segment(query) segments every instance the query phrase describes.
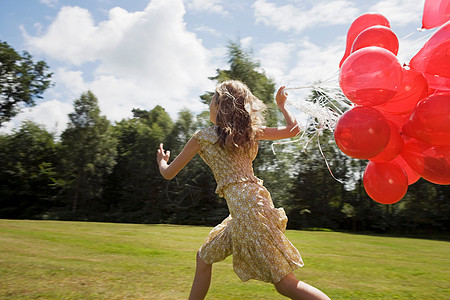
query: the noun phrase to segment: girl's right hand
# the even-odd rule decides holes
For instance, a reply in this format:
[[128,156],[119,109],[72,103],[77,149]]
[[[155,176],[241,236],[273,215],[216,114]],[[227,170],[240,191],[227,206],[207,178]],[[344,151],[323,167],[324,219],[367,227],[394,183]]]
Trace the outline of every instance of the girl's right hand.
[[176,176],[186,165],[195,155],[199,150],[199,145],[195,137],[192,137],[185,146],[181,152],[170,164],[168,163],[170,156],[170,151],[165,151],[162,142],[157,151],[157,161],[161,175],[166,179],[169,180]]
[[168,163],[170,156],[170,151],[165,151],[161,142],[158,150],[157,151],[157,162],[160,167],[162,163],[164,160],[166,164]]
[[285,87],[286,86],[281,86],[277,92],[275,100],[276,100],[277,105],[279,108],[283,108],[285,104],[287,97],[287,93],[284,91]]

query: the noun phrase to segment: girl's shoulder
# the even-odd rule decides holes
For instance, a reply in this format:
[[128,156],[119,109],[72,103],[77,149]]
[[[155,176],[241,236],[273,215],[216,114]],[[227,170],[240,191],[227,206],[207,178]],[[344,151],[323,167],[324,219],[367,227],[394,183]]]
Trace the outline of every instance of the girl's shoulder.
[[205,142],[212,143],[212,144],[216,143],[218,138],[217,133],[216,126],[211,126],[202,129],[193,134],[195,138],[196,138],[198,142]]

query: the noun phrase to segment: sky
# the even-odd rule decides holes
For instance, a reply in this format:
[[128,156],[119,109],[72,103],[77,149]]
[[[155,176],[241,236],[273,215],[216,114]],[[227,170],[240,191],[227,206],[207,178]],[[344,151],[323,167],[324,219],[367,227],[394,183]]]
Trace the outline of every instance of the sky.
[[44,60],[49,66],[54,84],[32,108],[26,108],[16,117],[1,128],[0,132],[10,132],[27,119],[43,125],[50,131],[60,133],[69,121],[67,115],[73,111],[73,102],[89,89],[97,96],[102,114],[113,122],[132,117],[131,109],[136,108],[149,110],[160,104],[175,120],[179,111],[186,108],[196,114],[208,108],[198,98],[207,91],[213,91],[216,83],[207,77],[216,76],[216,69],[228,69],[228,46],[230,42],[239,42],[261,66],[265,73],[279,85],[295,86],[306,85],[318,80],[330,80],[337,88],[339,64],[345,50],[346,33],[354,19],[367,12],[378,12],[387,18],[400,43],[398,58],[401,64],[407,63],[424,44],[433,31],[420,31],[424,0],[221,0],[19,0],[0,0],[0,40],[6,42],[18,52],[27,51],[37,60]]

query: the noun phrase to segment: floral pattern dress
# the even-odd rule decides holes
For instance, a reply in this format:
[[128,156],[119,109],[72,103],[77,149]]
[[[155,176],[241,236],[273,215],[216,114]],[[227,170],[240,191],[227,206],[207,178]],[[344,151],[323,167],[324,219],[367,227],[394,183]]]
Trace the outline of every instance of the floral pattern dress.
[[221,148],[217,142],[217,135],[215,125],[196,132],[194,135],[200,147],[199,154],[212,170],[217,183],[216,193],[225,198],[230,212],[229,216],[212,230],[199,251],[199,255],[205,262],[210,264],[224,260],[228,255],[233,255],[233,269],[242,281],[253,279],[274,283],[278,282],[284,277],[299,267],[303,266],[301,255],[284,234],[287,222],[286,214],[282,208],[275,209],[269,191],[263,186],[262,181],[254,175],[252,164],[258,150],[257,144],[248,152],[237,154],[232,154]]

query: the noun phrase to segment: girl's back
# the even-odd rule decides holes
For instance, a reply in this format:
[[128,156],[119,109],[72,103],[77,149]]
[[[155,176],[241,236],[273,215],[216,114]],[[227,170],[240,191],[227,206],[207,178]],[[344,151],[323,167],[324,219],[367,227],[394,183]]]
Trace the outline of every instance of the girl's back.
[[255,182],[262,185],[262,181],[254,175],[253,170],[252,163],[256,156],[258,151],[258,146],[255,142],[252,147],[245,151],[240,151],[237,149],[233,151],[227,150],[219,145],[218,141],[217,126],[210,126],[195,133],[194,137],[199,145],[199,154],[212,170],[217,183],[216,193],[222,196],[222,191],[224,187],[232,183],[237,183],[247,181]]

